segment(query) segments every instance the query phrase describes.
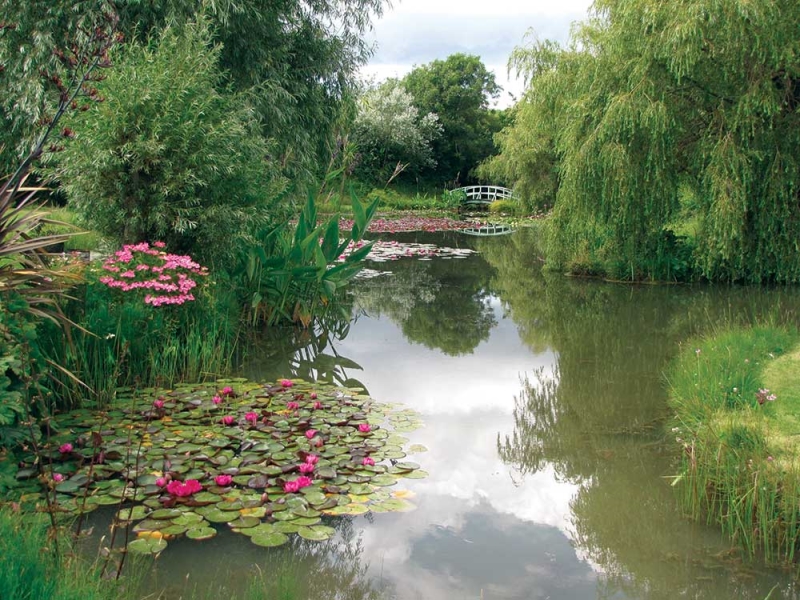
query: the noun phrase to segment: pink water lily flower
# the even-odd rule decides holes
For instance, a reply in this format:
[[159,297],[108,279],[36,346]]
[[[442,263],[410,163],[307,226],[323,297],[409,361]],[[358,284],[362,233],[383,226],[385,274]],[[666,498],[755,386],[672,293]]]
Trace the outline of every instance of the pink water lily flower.
[[226,387],[223,387],[220,393],[223,396],[233,396],[234,394],[233,388],[229,386],[224,386]]
[[59,447],[58,451],[62,454],[68,454],[72,452],[73,450],[73,445],[70,443],[64,443]]
[[296,479],[293,481],[289,481],[285,482],[283,488],[284,492],[289,493],[295,493],[299,491],[300,487]]
[[168,482],[168,479],[164,477],[160,477],[156,479],[155,483],[157,486],[162,488],[166,486]]
[[314,465],[318,463],[319,459],[319,456],[312,454],[310,454],[306,456],[305,462],[308,464]]
[[362,465],[367,466],[375,466],[375,462],[373,458],[369,457],[364,457],[363,462],[362,460]]
[[214,395],[212,399],[212,403],[215,405],[219,405],[222,401],[222,397],[218,395]]
[[318,431],[314,429],[310,429],[305,432],[305,437],[310,440],[311,439],[316,436],[317,432]]
[[202,486],[197,480],[191,479],[185,482],[181,482],[177,480],[170,481],[167,487],[167,491],[172,495],[178,497],[187,497],[195,493],[202,491]]
[[318,401],[316,401],[315,403],[314,401],[313,408],[316,409],[321,409],[322,407],[322,403]]
[[287,388],[293,387],[293,385],[294,385],[292,381],[288,379],[281,379],[280,383],[282,387]]
[[159,410],[163,408],[164,406],[164,400],[160,398],[156,399],[153,403],[153,407]]
[[306,476],[300,476],[295,480],[301,489],[313,485],[313,481],[310,477]]
[[315,468],[315,465],[307,462],[299,464],[299,471],[304,474],[308,474],[313,472]]
[[364,433],[369,433],[371,430],[371,426],[367,423],[362,423],[358,425],[358,428],[359,432]]
[[291,401],[286,404],[287,409],[292,410],[297,410],[299,407],[299,403],[294,401]]
[[64,479],[64,475],[60,473],[53,473],[52,478],[54,482],[59,483],[63,481]]
[[312,400],[316,400],[318,397],[317,393],[315,392],[311,392],[310,397]]
[[257,413],[251,411],[245,414],[245,419],[252,424],[253,424],[254,426],[258,419],[258,417]]
[[235,422],[235,417],[234,417],[230,415],[227,415],[222,417],[221,421],[224,425],[229,426],[234,424]]
[[218,486],[223,487],[229,486],[232,482],[232,477],[226,474],[222,474],[215,477],[215,482]]

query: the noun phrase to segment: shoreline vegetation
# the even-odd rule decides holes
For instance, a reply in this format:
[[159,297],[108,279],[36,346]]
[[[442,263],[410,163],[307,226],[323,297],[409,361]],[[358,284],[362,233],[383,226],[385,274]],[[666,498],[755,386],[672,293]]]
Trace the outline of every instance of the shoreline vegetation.
[[716,524],[751,557],[759,557],[773,564],[796,562],[800,539],[800,441],[796,438],[800,421],[800,349],[800,335],[796,329],[767,325],[758,325],[751,328],[729,328],[686,343],[667,374],[670,397],[669,403],[675,414],[671,432],[679,446],[682,458],[678,475],[673,480],[682,507],[690,517]]

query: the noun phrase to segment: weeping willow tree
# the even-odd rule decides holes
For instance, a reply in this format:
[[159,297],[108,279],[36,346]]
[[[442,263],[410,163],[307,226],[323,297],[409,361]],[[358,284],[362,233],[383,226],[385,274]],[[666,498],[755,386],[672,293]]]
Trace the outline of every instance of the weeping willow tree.
[[591,19],[575,27],[569,45],[563,48],[546,41],[516,51],[512,61],[529,79],[528,91],[518,106],[515,123],[500,136],[502,155],[486,168],[507,174],[522,190],[537,190],[539,202],[549,194],[556,203],[548,233],[548,263],[555,268],[631,279],[704,277],[712,280],[800,282],[800,166],[800,5],[794,0],[755,2],[748,0],[596,0]]

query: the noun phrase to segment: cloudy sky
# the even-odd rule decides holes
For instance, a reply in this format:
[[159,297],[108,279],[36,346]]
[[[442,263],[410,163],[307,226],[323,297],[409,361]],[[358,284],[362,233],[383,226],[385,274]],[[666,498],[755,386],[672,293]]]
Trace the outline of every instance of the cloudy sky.
[[479,55],[486,66],[495,72],[497,81],[505,89],[498,105],[505,106],[511,103],[510,92],[518,96],[521,91],[521,83],[507,76],[507,60],[513,48],[523,43],[526,32],[530,30],[538,37],[566,41],[571,23],[585,19],[591,0],[434,0],[394,0],[393,5],[376,23],[372,33],[377,49],[369,65],[362,70],[363,74],[379,81],[387,77],[404,75],[415,65],[421,65],[459,52]]

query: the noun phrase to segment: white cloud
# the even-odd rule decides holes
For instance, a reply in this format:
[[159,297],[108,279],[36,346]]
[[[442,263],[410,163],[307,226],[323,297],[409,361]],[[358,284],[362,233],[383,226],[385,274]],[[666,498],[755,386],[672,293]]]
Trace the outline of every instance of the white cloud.
[[571,24],[586,17],[590,2],[586,0],[566,0],[559,2],[508,0],[481,1],[471,0],[405,0],[386,12],[375,24],[372,38],[376,45],[376,53],[362,73],[379,81],[392,76],[403,77],[414,65],[424,64],[459,52],[478,55],[495,76],[505,91],[499,102],[500,107],[510,104],[507,91],[518,97],[522,90],[522,83],[514,78],[509,78],[506,71],[507,60],[514,47],[523,43],[526,32],[532,29],[537,37],[566,42]]

